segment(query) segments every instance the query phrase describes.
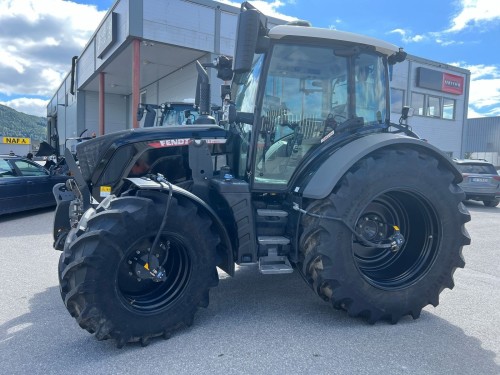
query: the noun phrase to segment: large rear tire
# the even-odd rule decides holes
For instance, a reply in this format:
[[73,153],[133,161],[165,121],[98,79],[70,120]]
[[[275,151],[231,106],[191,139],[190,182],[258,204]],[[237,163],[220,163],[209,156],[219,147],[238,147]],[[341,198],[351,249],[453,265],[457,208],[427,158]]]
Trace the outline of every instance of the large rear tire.
[[215,252],[219,239],[211,227],[213,222],[201,213],[192,202],[183,198],[172,198],[166,224],[160,238],[159,245],[152,255],[158,258],[166,272],[166,281],[160,282],[137,277],[144,269],[135,259],[147,262],[151,246],[159,229],[165,209],[165,194],[151,193],[145,197],[123,197],[112,200],[110,206],[90,219],[86,231],[65,248],[60,260],[59,271],[61,296],[68,310],[81,327],[94,334],[98,340],[115,338],[118,348],[129,342],[139,341],[145,346],[152,337],[161,336],[168,338],[173,330],[183,325],[191,326],[197,306],[206,307],[209,301],[209,288],[216,285],[218,281],[215,263]]
[[353,228],[364,233],[364,238],[375,242],[387,237],[392,224],[398,225],[406,242],[396,253],[387,249],[370,247],[362,244],[343,222],[316,218],[309,215],[303,216],[300,243],[302,260],[298,268],[315,292],[323,299],[331,302],[333,307],[346,310],[350,316],[364,316],[371,324],[381,319],[396,323],[402,316],[409,315],[416,319],[426,304],[438,305],[440,292],[445,288],[454,288],[453,273],[457,267],[464,267],[462,247],[471,242],[463,223],[470,221],[470,215],[462,202],[464,194],[454,180],[454,175],[430,155],[411,150],[384,150],[376,153],[358,162],[343,178],[328,198],[319,201],[311,202],[306,211],[316,214],[344,219]]

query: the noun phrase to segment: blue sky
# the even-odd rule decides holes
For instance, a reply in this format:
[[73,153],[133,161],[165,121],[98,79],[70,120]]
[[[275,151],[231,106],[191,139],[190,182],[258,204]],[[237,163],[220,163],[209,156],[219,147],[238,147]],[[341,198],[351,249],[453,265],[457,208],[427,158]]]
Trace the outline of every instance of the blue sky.
[[[500,0],[378,0],[275,0],[250,2],[267,14],[279,14],[307,20],[317,27],[333,28],[373,36],[403,47],[410,54],[448,64],[456,65],[471,71],[469,118],[488,116],[500,116],[500,51],[498,47],[500,35]],[[71,56],[79,54],[106,12],[113,4],[114,0],[83,0],[79,1],[51,0],[0,0],[0,43],[3,47],[0,51],[0,103],[10,106],[22,112],[44,116],[46,103],[57,89],[70,68]],[[239,2],[219,0],[239,6]]]

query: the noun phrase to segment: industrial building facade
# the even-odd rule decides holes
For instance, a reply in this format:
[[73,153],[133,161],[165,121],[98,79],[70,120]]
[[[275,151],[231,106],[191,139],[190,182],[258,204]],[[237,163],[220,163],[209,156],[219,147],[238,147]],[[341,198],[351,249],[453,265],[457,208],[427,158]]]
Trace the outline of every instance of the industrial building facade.
[[492,163],[496,168],[500,168],[500,116],[490,117],[468,119],[466,126],[465,146],[464,151],[466,158],[484,159]]
[[[136,115],[139,103],[158,104],[168,102],[193,101],[197,78],[196,61],[210,62],[220,55],[233,56],[239,8],[209,0],[117,0],[108,12],[81,54],[73,59],[73,68],[59,88],[47,106],[48,130],[49,139],[58,138],[62,148],[66,139],[76,137],[85,131],[99,135],[142,126]],[[467,116],[468,94],[470,71],[409,55],[405,62],[395,65],[392,72],[391,95],[392,106],[391,121],[398,122],[403,104],[415,108],[414,115],[406,121],[415,132],[453,157],[462,156],[464,144],[464,126]],[[225,83],[218,79],[214,70],[209,70],[213,103],[221,104],[220,85]],[[282,20],[270,18],[269,27],[286,22]]]

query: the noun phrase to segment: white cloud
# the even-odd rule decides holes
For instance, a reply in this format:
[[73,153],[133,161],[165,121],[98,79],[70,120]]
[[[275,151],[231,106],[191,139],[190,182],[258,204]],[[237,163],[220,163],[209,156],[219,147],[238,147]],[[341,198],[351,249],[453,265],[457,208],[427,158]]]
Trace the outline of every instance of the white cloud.
[[445,31],[448,32],[457,32],[473,25],[478,26],[484,23],[496,20],[500,20],[500,2],[497,0],[462,0],[461,2],[462,8],[458,14],[452,19],[450,28]]
[[468,119],[477,118],[487,117],[487,115],[480,113],[476,111],[471,107],[469,105],[467,117]]
[[[258,0],[254,1],[250,1],[251,5],[252,5],[261,12],[269,16],[282,19],[289,21],[296,20],[295,17],[288,16],[283,14],[278,11],[278,8],[282,7],[287,4],[293,4],[296,2],[293,0],[285,1],[275,0],[271,1]],[[216,0],[219,2],[235,6],[239,8],[241,5],[241,3],[228,0]]]
[[96,6],[92,5],[77,4],[71,1],[55,0],[0,0],[0,68],[0,97],[7,103],[29,109],[34,109],[40,115],[37,105],[41,105],[43,101],[38,99],[9,99],[36,95],[50,97],[61,83],[71,66],[71,58],[80,53],[102,19],[106,12],[97,10]]
[[9,46],[5,49],[0,49],[0,69],[11,69],[20,74],[24,73],[26,67],[30,64],[29,60],[25,59],[16,55],[17,49],[12,47],[13,46]]
[[500,1],[496,0],[459,0],[459,6],[460,10],[451,18],[449,28],[439,31],[413,35],[411,31],[398,28],[391,31],[388,33],[395,33],[401,35],[402,41],[406,43],[419,42],[427,40],[435,41],[439,45],[444,46],[463,44],[463,41],[450,39],[450,35],[453,35],[466,29],[472,27],[480,27],[485,26],[492,22],[500,20]]
[[412,43],[412,42],[416,43],[424,41],[427,37],[428,36],[418,34],[416,35],[410,35],[413,33],[409,30],[406,30],[398,28],[393,30],[388,33],[391,34],[398,34],[400,35],[403,42],[408,43]]
[[0,104],[13,108],[18,111],[24,113],[30,114],[35,116],[46,117],[46,107],[48,103],[48,100],[39,99],[35,98],[19,98],[8,101],[0,102]]
[[450,64],[456,66],[470,70],[471,74],[471,78],[469,94],[469,112],[468,117],[496,116],[500,115],[500,66],[478,64],[480,65],[468,65],[462,62],[455,62]]

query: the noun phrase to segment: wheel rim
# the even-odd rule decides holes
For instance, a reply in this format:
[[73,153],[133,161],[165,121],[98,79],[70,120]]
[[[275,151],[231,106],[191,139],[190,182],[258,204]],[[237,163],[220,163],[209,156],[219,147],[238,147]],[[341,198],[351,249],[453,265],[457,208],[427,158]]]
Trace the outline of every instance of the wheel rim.
[[[409,191],[390,191],[376,197],[365,209],[356,222],[357,229],[362,229],[365,237],[373,242],[387,237],[387,226],[397,225],[405,239],[403,246],[396,253],[388,249],[369,247],[362,244],[353,237],[353,252],[355,261],[359,271],[370,284],[383,289],[397,289],[404,288],[416,282],[428,272],[435,258],[439,244],[438,240],[441,236],[441,227],[436,211],[424,197]],[[383,229],[377,232],[377,226]]]
[[165,282],[156,282],[150,279],[140,279],[136,274],[139,266],[132,259],[137,258],[147,261],[155,236],[145,237],[135,242],[127,251],[122,259],[117,273],[116,282],[117,292],[123,302],[128,308],[140,313],[148,314],[157,313],[166,309],[176,302],[183,293],[189,281],[191,272],[191,261],[186,246],[182,240],[174,235],[162,235],[157,250],[151,255],[157,257],[160,265],[164,267],[166,275]]

